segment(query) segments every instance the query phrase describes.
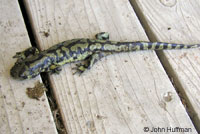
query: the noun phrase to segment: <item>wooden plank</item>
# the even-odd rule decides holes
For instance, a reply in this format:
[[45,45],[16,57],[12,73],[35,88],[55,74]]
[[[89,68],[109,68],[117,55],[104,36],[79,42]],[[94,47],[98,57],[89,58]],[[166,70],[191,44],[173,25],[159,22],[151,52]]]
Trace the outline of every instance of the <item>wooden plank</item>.
[[[200,1],[180,1],[172,0],[168,1],[164,0],[158,1],[145,1],[147,0],[134,1],[132,0],[134,6],[138,5],[138,9],[141,11],[140,16],[143,17],[143,21],[146,25],[146,28],[152,33],[148,33],[155,37],[154,40],[165,42],[185,43],[191,44],[200,43],[199,34],[200,36],[200,30],[199,26],[200,20],[199,21],[200,15]],[[164,51],[164,53],[161,53],[160,56],[163,63],[170,75],[173,79],[177,87],[182,94],[185,95],[185,99],[188,101],[187,105],[191,111],[190,112],[192,118],[200,134],[200,124],[199,126],[200,118],[200,104],[199,106],[200,100],[200,74],[199,76],[200,68],[200,60],[199,49],[195,49],[191,50]]]
[[0,0],[0,13],[1,11],[0,18],[0,50],[0,108],[0,133],[4,134],[8,134],[37,133],[57,133],[50,110],[46,96],[42,96],[39,102],[38,100],[28,98],[26,94],[26,87],[33,87],[36,81],[40,80],[40,77],[32,80],[24,81],[18,81],[11,78],[9,73],[11,68],[16,60],[11,57],[18,51],[24,50],[25,48],[30,47],[30,43],[26,29],[24,24],[19,5],[17,0]]
[[[60,107],[64,123],[68,133],[144,133],[144,127],[173,127],[189,127],[194,134],[197,133],[182,104],[159,61],[154,51],[144,51],[142,52],[126,53],[113,55],[103,59],[96,64],[93,68],[82,75],[73,75],[71,68],[75,64],[69,64],[64,66],[62,72],[58,75],[51,75],[50,79],[57,101]],[[116,40],[130,41],[139,40],[147,40],[145,33],[132,9],[128,0],[105,0],[101,1],[95,0],[61,0],[57,1],[51,0],[34,0],[30,1],[25,1],[28,10],[39,46],[44,50],[55,44],[68,39],[83,37],[89,37],[93,38],[95,34],[101,31],[108,31],[111,35],[111,39]],[[45,36],[44,33],[49,32]]]

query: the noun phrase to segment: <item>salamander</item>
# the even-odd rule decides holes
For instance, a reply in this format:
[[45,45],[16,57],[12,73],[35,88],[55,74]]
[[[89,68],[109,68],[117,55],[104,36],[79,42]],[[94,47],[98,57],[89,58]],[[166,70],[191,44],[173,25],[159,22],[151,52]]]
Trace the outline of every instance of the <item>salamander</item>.
[[61,70],[61,66],[65,64],[75,62],[82,61],[82,63],[78,64],[76,68],[78,73],[82,74],[85,70],[89,69],[101,58],[114,53],[125,52],[144,50],[154,50],[177,49],[182,49],[195,48],[200,47],[200,44],[188,45],[182,44],[178,44],[159,42],[126,42],[110,41],[108,32],[102,32],[97,34],[96,35],[96,39],[90,39],[84,38],[68,40],[55,45],[46,50],[39,52],[37,48],[33,47],[27,49],[21,52],[17,52],[13,58],[17,58],[16,62],[10,71],[11,76],[16,79],[29,79],[33,78],[37,76],[42,72],[59,73]]

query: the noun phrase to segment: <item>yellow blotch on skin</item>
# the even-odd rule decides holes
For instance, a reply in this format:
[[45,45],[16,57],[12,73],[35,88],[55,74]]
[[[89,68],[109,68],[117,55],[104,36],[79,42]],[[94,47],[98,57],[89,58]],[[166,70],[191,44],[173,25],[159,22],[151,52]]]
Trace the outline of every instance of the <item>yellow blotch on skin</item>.
[[131,52],[132,51],[140,50],[140,46],[138,45],[134,46],[131,44],[129,44],[129,48]]
[[80,48],[81,48],[82,51],[86,48],[88,47],[88,43],[85,43],[81,44],[77,44],[73,46],[70,48],[72,52],[73,51],[77,51],[79,47]]
[[90,46],[90,50],[92,51],[96,49],[101,49],[102,45],[99,43],[95,43],[95,44]]
[[[60,50],[56,50],[56,52],[59,58],[60,56],[60,58],[63,57],[64,59],[64,60],[60,62],[56,63],[53,64],[60,66],[63,65],[67,63],[67,61],[66,56],[65,58],[62,52],[61,54],[61,51],[65,51],[66,55],[69,56],[69,49],[65,47],[61,47],[61,49]],[[56,55],[53,57],[56,58]]]
[[87,51],[82,54],[77,55],[77,59],[74,61],[78,61],[83,60],[88,56],[88,52]]
[[195,45],[190,48],[198,48],[198,45]]
[[115,47],[115,45],[105,44],[104,46],[104,50],[111,50],[109,51],[115,50],[116,45]]
[[69,53],[69,49],[65,47],[61,47],[62,50],[66,52],[67,55]]
[[144,42],[142,42],[143,46],[143,48],[144,50],[148,50],[148,43]]
[[119,49],[117,45],[116,48],[117,49],[118,48],[118,51],[128,51],[129,50],[129,46],[125,45],[121,45],[120,44]]
[[180,49],[180,45],[177,45],[175,49]]
[[155,45],[156,47],[157,42],[153,43],[152,44],[151,50],[155,50]]
[[61,50],[56,50],[56,52],[58,56],[59,57],[63,57],[63,53],[62,55]]
[[164,45],[162,42],[159,47],[159,50],[162,50]]
[[52,70],[58,67],[55,65],[51,65],[50,68]]
[[186,44],[184,47],[185,49],[189,47],[187,46]]
[[172,49],[172,44],[168,44],[167,49]]
[[139,51],[140,49],[140,45],[136,45],[135,48],[136,51]]

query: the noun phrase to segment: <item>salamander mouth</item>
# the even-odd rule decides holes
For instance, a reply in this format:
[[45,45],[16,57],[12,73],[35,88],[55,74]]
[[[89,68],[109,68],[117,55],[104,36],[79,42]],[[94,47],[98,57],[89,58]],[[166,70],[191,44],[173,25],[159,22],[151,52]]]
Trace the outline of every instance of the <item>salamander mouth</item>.
[[10,74],[13,78],[18,79],[25,79],[28,77],[25,78],[25,77],[21,75],[24,68],[22,64],[16,63],[12,68],[11,67]]
[[10,73],[10,75],[14,78],[18,78],[18,72],[17,67],[18,69],[17,64],[16,64],[11,68]]
[[12,68],[11,67],[10,74],[13,78],[16,78],[17,74],[17,72]]

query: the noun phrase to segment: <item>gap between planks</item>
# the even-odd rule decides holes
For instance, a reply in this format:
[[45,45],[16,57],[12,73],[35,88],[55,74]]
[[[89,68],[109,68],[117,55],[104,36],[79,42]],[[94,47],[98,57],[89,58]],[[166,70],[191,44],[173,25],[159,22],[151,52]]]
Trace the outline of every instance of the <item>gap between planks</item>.
[[[43,83],[47,89],[46,93],[47,99],[49,103],[50,109],[52,113],[54,120],[58,133],[66,134],[66,131],[64,127],[63,121],[61,117],[60,111],[58,106],[54,94],[53,96],[51,85],[48,77],[48,73],[41,73],[40,76]],[[22,15],[23,15],[24,22],[29,36],[30,41],[32,46],[38,48],[39,51],[41,49],[39,48],[38,47],[37,42],[35,36],[34,38],[34,33],[32,28],[31,25],[31,21],[29,17],[28,16],[25,5],[23,0],[18,0],[18,2],[20,6]]]
[[[169,54],[167,52],[159,51],[160,52],[156,52],[156,53],[168,76],[175,88],[182,102],[185,107],[187,112],[194,124],[194,125],[198,132],[200,132],[200,124],[199,126],[200,119],[198,113],[200,112],[199,111],[196,105],[195,107],[195,102],[192,103],[192,101],[188,95],[189,94],[185,91],[189,89],[187,89],[180,80],[174,68],[172,63],[169,62],[169,57],[168,59],[166,55]],[[153,9],[154,7],[149,7],[144,4],[144,1],[133,0],[129,0],[132,5],[132,6],[136,13],[138,18],[140,21],[150,41],[154,42],[157,41],[162,41],[162,39],[166,39],[162,42],[165,42],[170,38],[166,36],[163,37],[159,35],[163,35],[162,34],[154,32],[156,31],[155,28],[152,28],[152,24],[151,19],[147,19],[147,18],[149,14],[146,14],[146,8],[152,9],[153,10],[149,12],[153,12],[154,11]],[[179,1],[176,2],[172,0],[173,1],[167,1],[164,3],[165,1],[160,1],[161,4],[162,2],[163,8],[164,11],[165,9],[167,13],[166,7],[171,8],[168,6],[174,6],[178,5],[178,2],[182,3]],[[176,40],[180,42],[181,39],[177,38],[174,38],[173,41]],[[169,18],[169,21],[168,19],[162,21],[166,21],[170,22],[173,18]],[[166,29],[171,30],[171,26]],[[155,7],[155,9],[158,4],[154,4]],[[161,13],[156,14],[159,16],[159,14],[163,14]],[[195,101],[198,101],[199,98],[195,98],[198,99]],[[162,11],[162,9],[159,7],[161,11]],[[153,3],[156,3],[155,0]],[[195,30],[193,33],[195,34]],[[188,38],[190,38],[189,35]],[[196,106],[196,110],[195,108]]]

